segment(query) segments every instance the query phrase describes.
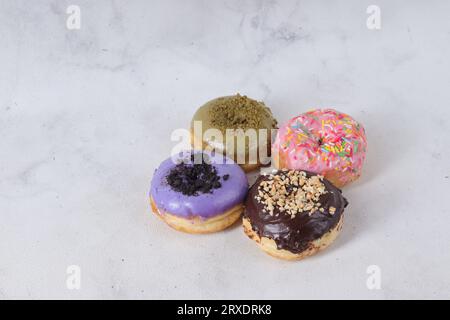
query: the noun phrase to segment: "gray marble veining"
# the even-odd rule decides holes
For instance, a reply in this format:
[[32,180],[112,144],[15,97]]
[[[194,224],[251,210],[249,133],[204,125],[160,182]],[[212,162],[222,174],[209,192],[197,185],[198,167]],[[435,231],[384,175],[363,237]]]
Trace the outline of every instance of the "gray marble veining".
[[[230,1],[25,1],[0,0],[0,298],[372,298],[450,298],[449,206],[445,201],[450,188],[450,107],[450,26],[448,1]],[[211,98],[238,92],[264,100],[281,122],[310,108],[332,106],[350,114],[365,125],[370,147],[363,177],[344,191],[350,202],[343,232],[334,245],[318,256],[296,263],[278,261],[266,256],[236,228],[208,236],[191,236],[172,231],[150,213],[147,195],[153,171],[176,143],[169,140],[173,129],[187,127],[195,108]],[[368,30],[366,8],[373,3],[381,9],[381,30]],[[66,26],[68,5],[78,5],[81,11],[81,29],[69,30]],[[379,265],[381,272],[381,290],[369,290],[366,285],[369,265]],[[66,284],[70,264],[81,267],[81,289],[69,290]]]

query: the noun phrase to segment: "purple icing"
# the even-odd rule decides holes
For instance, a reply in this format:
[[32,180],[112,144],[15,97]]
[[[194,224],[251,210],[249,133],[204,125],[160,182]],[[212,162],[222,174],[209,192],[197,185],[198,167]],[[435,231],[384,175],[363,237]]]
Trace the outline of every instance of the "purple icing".
[[[189,218],[194,216],[198,216],[204,218],[209,218],[222,213],[243,202],[246,196],[248,189],[248,184],[246,176],[243,170],[228,157],[224,162],[224,156],[219,154],[212,155],[211,153],[203,152],[209,156],[212,165],[215,167],[219,176],[229,175],[228,180],[220,179],[221,187],[217,189],[213,189],[211,193],[201,193],[196,196],[188,196],[173,190],[168,184],[166,178],[172,168],[176,167],[178,159],[189,159],[190,152],[184,152],[183,154],[167,159],[161,163],[159,167],[155,172],[151,184],[150,194],[159,209],[184,218]],[[199,150],[194,153],[199,153]]]

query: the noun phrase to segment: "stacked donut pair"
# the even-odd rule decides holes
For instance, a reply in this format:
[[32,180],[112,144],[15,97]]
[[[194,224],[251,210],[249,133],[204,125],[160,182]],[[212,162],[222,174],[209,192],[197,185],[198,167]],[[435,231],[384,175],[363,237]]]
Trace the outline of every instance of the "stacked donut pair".
[[[238,94],[214,99],[198,109],[191,122],[191,139],[194,149],[180,153],[162,162],[151,180],[150,201],[153,212],[176,230],[192,233],[208,233],[223,230],[242,218],[243,231],[266,252],[281,259],[296,260],[312,255],[332,243],[341,230],[344,210],[348,203],[339,188],[355,180],[360,176],[367,146],[363,127],[350,116],[331,109],[313,110],[291,119],[279,128],[272,144],[271,133],[257,137],[256,144],[247,138],[242,149],[236,148],[235,142],[213,139],[204,132],[212,128],[224,133],[231,129],[239,130],[237,135],[249,129],[270,131],[278,127],[270,109],[262,103]],[[260,151],[257,161],[251,162],[250,153],[256,149],[271,156],[273,168],[267,173],[260,175],[249,190],[245,172],[255,170],[265,163]],[[200,122],[201,130],[195,128]]]

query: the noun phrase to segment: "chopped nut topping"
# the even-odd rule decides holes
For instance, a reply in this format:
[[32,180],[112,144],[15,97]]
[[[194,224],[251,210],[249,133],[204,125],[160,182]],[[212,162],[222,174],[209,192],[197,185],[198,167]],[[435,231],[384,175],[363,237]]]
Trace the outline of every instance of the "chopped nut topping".
[[335,213],[336,209],[336,208],[331,206],[329,209],[329,213],[332,215]]
[[[267,180],[262,181],[258,187],[258,195],[256,198],[257,202],[264,204],[263,212],[267,212],[272,216],[276,207],[277,211],[290,215],[292,219],[299,213],[305,212],[311,215],[318,210],[324,211],[319,200],[320,196],[327,193],[323,180],[323,176],[317,175],[308,178],[305,171],[300,171],[284,169],[274,174],[270,174]],[[336,209],[330,206],[330,213],[333,214]],[[332,208],[334,209],[332,213]]]

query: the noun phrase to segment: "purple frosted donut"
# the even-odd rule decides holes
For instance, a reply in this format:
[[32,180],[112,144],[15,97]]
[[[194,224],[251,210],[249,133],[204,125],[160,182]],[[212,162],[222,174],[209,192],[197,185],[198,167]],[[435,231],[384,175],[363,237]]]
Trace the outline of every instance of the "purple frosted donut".
[[171,226],[178,230],[193,233],[201,233],[214,232],[226,228],[238,219],[243,209],[243,203],[248,190],[248,183],[244,171],[230,159],[220,154],[214,154],[204,151],[185,151],[162,162],[156,171],[151,182],[150,196],[153,211]]

